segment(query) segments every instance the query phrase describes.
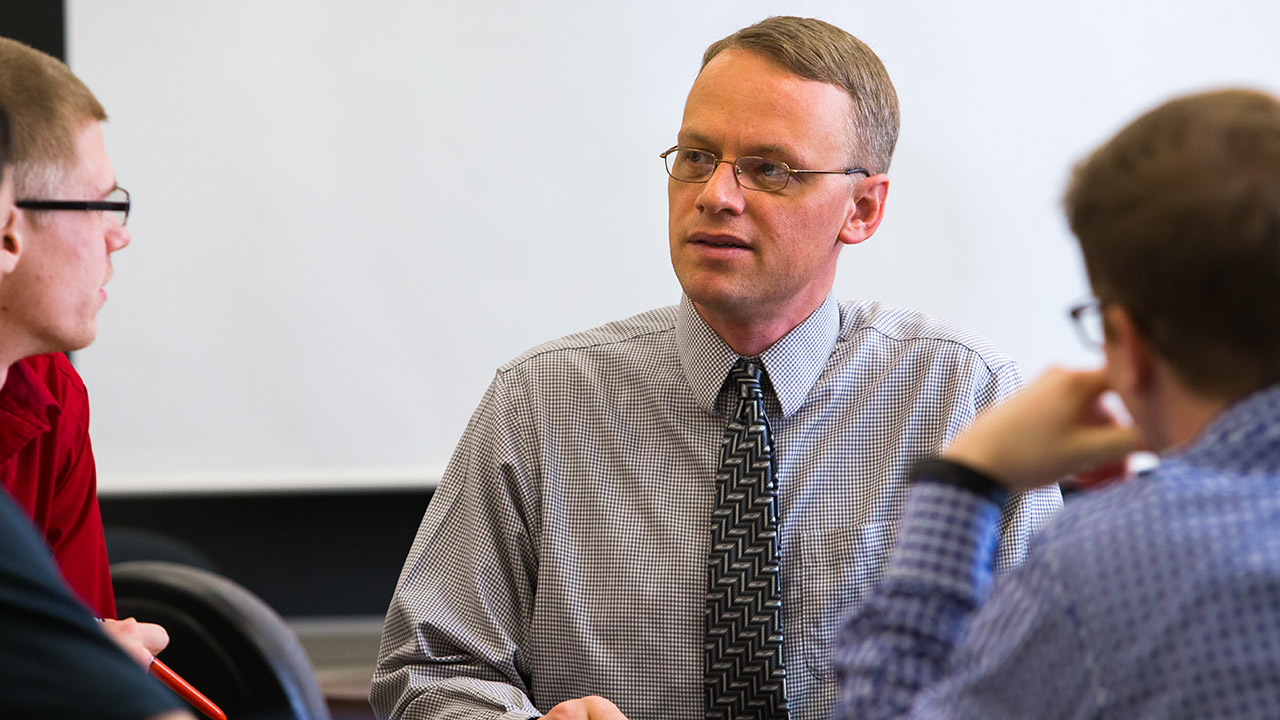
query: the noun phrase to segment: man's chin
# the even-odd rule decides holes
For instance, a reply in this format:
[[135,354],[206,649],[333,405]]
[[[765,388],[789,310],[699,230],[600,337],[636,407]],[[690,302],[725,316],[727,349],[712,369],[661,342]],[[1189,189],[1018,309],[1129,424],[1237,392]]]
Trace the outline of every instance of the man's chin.
[[46,348],[42,351],[46,353],[59,352],[69,353],[85,349],[95,341],[97,332],[96,326],[73,333],[67,333],[56,336],[46,343]]

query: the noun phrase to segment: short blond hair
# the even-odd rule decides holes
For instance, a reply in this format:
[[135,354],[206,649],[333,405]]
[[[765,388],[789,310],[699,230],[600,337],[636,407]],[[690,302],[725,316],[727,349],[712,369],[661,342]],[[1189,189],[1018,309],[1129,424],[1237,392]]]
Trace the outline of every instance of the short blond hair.
[[89,122],[107,120],[106,111],[92,93],[61,61],[22,43],[6,38],[0,38],[0,103],[9,111],[11,124],[11,159],[14,169],[15,190],[19,198],[49,196],[61,181],[65,170],[77,160],[77,136]]
[[842,29],[818,19],[776,15],[741,30],[708,46],[702,61],[703,69],[717,55],[726,50],[740,49],[755,53],[802,78],[828,83],[841,88],[851,97],[854,109],[850,121],[853,161],[874,173],[886,172],[889,168],[899,132],[900,112],[896,91],[882,62],[866,44]]

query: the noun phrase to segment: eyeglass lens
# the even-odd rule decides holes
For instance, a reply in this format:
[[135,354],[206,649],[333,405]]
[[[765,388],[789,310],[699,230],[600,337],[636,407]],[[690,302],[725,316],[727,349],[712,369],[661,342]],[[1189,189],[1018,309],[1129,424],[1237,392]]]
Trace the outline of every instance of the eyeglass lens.
[[1077,331],[1082,341],[1087,345],[1093,347],[1101,347],[1105,340],[1101,308],[1097,302],[1090,302],[1075,309],[1072,315]]
[[[106,196],[105,200],[109,202],[127,203],[131,200],[128,192],[122,188],[115,188]],[[129,210],[113,210],[107,211],[108,216],[119,225],[124,226],[127,222]]]

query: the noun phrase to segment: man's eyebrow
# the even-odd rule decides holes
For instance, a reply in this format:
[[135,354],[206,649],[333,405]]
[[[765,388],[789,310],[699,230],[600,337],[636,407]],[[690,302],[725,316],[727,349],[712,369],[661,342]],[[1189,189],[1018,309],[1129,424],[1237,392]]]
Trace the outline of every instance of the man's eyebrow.
[[[758,156],[786,162],[790,165],[798,161],[798,156],[789,148],[773,143],[758,144],[749,146],[741,154],[747,156]],[[705,136],[695,131],[681,131],[678,137],[678,144],[683,147],[696,147],[700,149],[717,150],[714,143]]]
[[793,161],[796,157],[794,153],[788,148],[774,144],[762,144],[764,145],[751,146],[747,154]]
[[678,133],[677,140],[679,145],[685,147],[694,147],[710,149],[709,146],[713,145],[709,138],[695,131],[690,131],[682,130]]

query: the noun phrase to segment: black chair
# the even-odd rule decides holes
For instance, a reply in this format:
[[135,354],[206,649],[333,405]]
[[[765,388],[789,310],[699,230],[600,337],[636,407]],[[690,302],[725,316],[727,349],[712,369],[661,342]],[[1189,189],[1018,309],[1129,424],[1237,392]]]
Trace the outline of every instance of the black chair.
[[220,571],[216,564],[203,552],[190,543],[171,534],[146,528],[109,524],[104,526],[104,534],[109,558],[113,564],[135,561],[163,561],[197,567],[216,573]]
[[115,563],[111,569],[119,616],[162,624],[170,635],[170,645],[160,656],[168,666],[217,704],[231,720],[330,720],[330,714],[313,673],[313,669],[295,634],[269,606],[239,584],[209,571],[175,563],[149,561]]

